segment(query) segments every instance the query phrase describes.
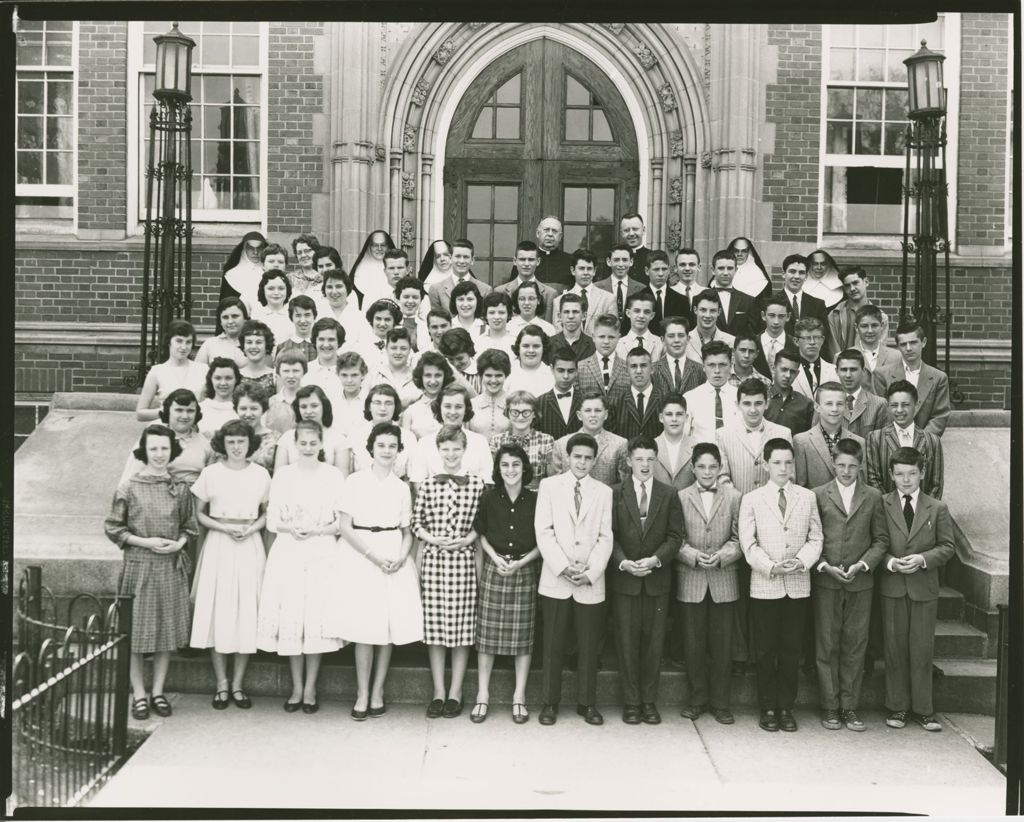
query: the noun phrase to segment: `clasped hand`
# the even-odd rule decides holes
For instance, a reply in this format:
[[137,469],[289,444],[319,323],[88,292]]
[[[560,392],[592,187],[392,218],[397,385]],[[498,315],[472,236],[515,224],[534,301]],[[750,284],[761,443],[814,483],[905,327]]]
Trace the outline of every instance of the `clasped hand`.
[[803,563],[798,559],[794,557],[772,565],[771,575],[775,576],[782,575],[787,575],[801,572],[805,569]]
[[428,535],[426,542],[443,550],[457,550],[465,547],[470,543],[465,538],[445,537],[436,537],[432,535]]
[[589,568],[588,564],[578,561],[573,561],[568,567],[561,572],[561,576],[565,577],[568,581],[577,586],[590,584],[590,580],[585,573]]
[[911,574],[924,567],[925,561],[922,555],[918,554],[913,554],[900,558],[895,558],[892,562],[893,570],[904,574]]
[[627,572],[637,577],[644,577],[650,575],[655,566],[655,558],[651,557],[647,557],[639,560],[624,560],[622,564],[622,569]]
[[696,559],[696,563],[697,565],[706,569],[721,567],[721,556],[717,553],[712,553],[698,552]]
[[828,564],[824,565],[823,572],[827,574],[840,583],[847,584],[854,580],[857,575],[861,572],[862,568],[859,562],[854,564],[848,569],[844,570],[840,567]]
[[146,543],[145,547],[154,552],[160,554],[166,554],[173,553],[182,549],[188,538],[183,536],[177,540],[173,540],[165,538],[157,537],[146,538]]
[[498,556],[494,560],[497,572],[502,576],[512,575],[519,566],[519,560],[508,560],[502,557]]

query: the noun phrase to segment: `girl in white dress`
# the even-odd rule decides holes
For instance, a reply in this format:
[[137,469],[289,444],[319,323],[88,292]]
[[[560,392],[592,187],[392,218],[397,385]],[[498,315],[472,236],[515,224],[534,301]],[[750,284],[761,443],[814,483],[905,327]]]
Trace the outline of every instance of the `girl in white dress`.
[[547,364],[551,345],[548,336],[534,324],[525,327],[520,331],[513,349],[516,359],[512,364],[511,373],[505,384],[505,390],[509,395],[515,391],[526,391],[538,398],[554,387],[554,378],[550,368]]
[[508,324],[511,314],[512,303],[508,295],[500,291],[492,291],[482,301],[482,318],[484,323],[481,334],[473,341],[478,354],[490,349],[502,351],[512,357],[512,346],[517,336],[508,330]]
[[[255,653],[259,595],[266,560],[261,532],[266,521],[265,510],[271,482],[268,470],[248,460],[260,445],[260,437],[242,420],[228,421],[214,436],[211,445],[225,460],[206,466],[191,489],[197,500],[197,520],[207,529],[192,588],[192,597],[195,605],[190,644],[194,648],[209,648],[218,686],[211,705],[221,711],[232,701],[241,709],[251,708],[251,702],[242,685],[250,654]],[[226,659],[234,654],[234,666],[229,688]]]
[[419,439],[432,435],[440,429],[441,424],[434,415],[432,403],[443,389],[454,382],[454,375],[450,365],[444,356],[434,351],[426,351],[421,354],[413,371],[413,383],[422,393],[418,399],[406,407],[402,417],[402,427],[411,432]]
[[267,514],[267,528],[278,535],[267,560],[261,592],[257,634],[257,648],[289,657],[292,691],[283,708],[290,713],[300,710],[311,715],[318,710],[317,680],[322,654],[337,650],[346,644],[333,632],[338,620],[338,594],[341,582],[336,536],[344,479],[337,469],[322,461],[323,432],[320,424],[304,419],[294,429],[298,460],[277,469],[271,484]]
[[532,324],[537,326],[549,336],[554,336],[558,333],[552,324],[544,320],[542,316],[546,309],[545,301],[536,282],[533,281],[521,284],[512,294],[514,316],[508,322],[508,332],[517,335],[526,326]]
[[[355,471],[364,471],[372,466],[373,453],[367,444],[372,431],[381,423],[397,423],[401,413],[401,404],[399,396],[391,385],[381,384],[371,388],[366,397],[364,408],[365,419],[351,429],[347,435],[351,446]],[[404,479],[407,474],[407,464],[410,451],[417,441],[416,435],[409,431],[404,431],[402,447],[392,463],[393,469],[397,476]]]
[[237,418],[233,404],[233,392],[241,380],[240,369],[232,359],[219,357],[211,362],[206,381],[205,399],[200,402],[201,418],[198,424],[200,433],[209,438],[213,436],[225,422]]
[[151,422],[158,418],[162,404],[171,393],[180,388],[190,389],[195,396],[201,396],[205,388],[207,366],[189,359],[195,343],[195,329],[187,320],[175,319],[168,323],[164,344],[169,352],[165,361],[152,367],[146,376],[136,409],[136,418],[142,422]]
[[217,309],[217,314],[222,330],[219,334],[204,341],[194,359],[198,363],[208,364],[218,357],[226,357],[233,360],[240,368],[245,362],[245,356],[241,349],[240,333],[244,322],[248,319],[248,312],[242,300],[235,297],[229,297],[220,302]]
[[[292,406],[296,422],[307,421],[315,422],[323,428],[321,435],[325,461],[339,470],[346,477],[350,471],[351,455],[348,439],[343,432],[333,430],[333,412],[331,403],[321,387],[317,385],[307,385],[299,389]],[[274,468],[275,476],[282,467],[297,461],[300,455],[297,445],[296,428],[283,433],[277,443]]]
[[482,298],[479,290],[473,282],[466,280],[456,284],[452,290],[448,306],[452,319],[452,328],[462,328],[467,331],[474,340],[479,336],[483,328],[482,316]]
[[[266,324],[273,333],[274,338],[279,344],[295,336],[296,329],[289,315],[289,303],[292,297],[292,286],[286,274],[282,270],[270,269],[261,278],[257,292],[257,298],[250,313],[250,320],[258,320]],[[243,330],[242,337],[243,351],[245,344]],[[271,346],[267,354],[273,350]]]
[[337,597],[340,604],[339,633],[355,645],[357,696],[350,716],[358,721],[385,713],[384,687],[393,644],[407,644],[423,638],[423,619],[418,579],[414,563],[408,560],[412,545],[410,526],[412,505],[409,487],[396,477],[395,462],[403,449],[403,431],[393,423],[384,422],[373,426],[367,449],[372,455],[372,466],[352,474],[345,482],[340,522],[341,541],[342,588]]

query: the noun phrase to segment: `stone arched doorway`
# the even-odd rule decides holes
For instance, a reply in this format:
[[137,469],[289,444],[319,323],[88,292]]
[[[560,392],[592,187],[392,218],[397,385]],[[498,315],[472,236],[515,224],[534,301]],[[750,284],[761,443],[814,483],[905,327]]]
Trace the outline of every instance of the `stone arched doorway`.
[[564,248],[569,251],[582,246],[590,248],[602,259],[616,238],[619,217],[636,209],[640,174],[636,132],[624,99],[603,71],[579,52],[550,38],[541,38],[515,48],[488,65],[465,91],[456,109],[446,140],[444,169],[445,237],[467,236],[476,246],[475,275],[491,283],[506,279],[515,245],[520,239],[533,238],[534,228],[544,214],[555,214],[564,222]]

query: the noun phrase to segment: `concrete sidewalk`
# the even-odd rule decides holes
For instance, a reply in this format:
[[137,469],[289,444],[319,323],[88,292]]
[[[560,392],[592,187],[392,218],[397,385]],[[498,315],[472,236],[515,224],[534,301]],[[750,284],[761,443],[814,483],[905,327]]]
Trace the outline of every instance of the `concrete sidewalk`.
[[[947,724],[941,734],[930,734],[913,725],[901,731],[886,728],[880,712],[864,712],[867,733],[831,732],[822,729],[815,712],[797,710],[798,734],[768,734],[758,729],[754,711],[740,710],[734,727],[721,726],[707,716],[693,723],[666,709],[660,726],[626,726],[617,707],[606,706],[604,727],[587,727],[571,706],[563,706],[556,726],[540,727],[534,705],[529,724],[514,726],[508,705],[494,705],[486,724],[473,725],[466,712],[459,719],[426,720],[422,706],[394,705],[383,718],[357,723],[349,719],[350,702],[325,702],[316,716],[283,713],[279,699],[258,699],[250,711],[211,709],[207,695],[171,695],[176,714],[167,720],[150,720],[154,733],[94,800],[90,807],[179,807],[598,810],[853,811],[975,816],[1003,814],[1005,785],[1002,775],[977,752],[961,730]],[[988,727],[982,716],[973,727]],[[964,717],[953,717],[964,730]]]

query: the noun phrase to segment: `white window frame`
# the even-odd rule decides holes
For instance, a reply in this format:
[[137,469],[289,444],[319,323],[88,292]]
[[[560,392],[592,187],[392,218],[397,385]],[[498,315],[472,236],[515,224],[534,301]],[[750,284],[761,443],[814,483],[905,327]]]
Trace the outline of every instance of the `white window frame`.
[[[144,26],[143,21],[131,21],[128,26],[127,59],[127,221],[126,231],[129,236],[141,234],[144,217],[140,216],[140,204],[144,198],[144,171],[146,160],[142,155],[144,143],[140,129],[148,127],[148,123],[143,123],[140,100],[143,74],[150,73],[150,67],[143,63],[143,48]],[[259,22],[259,71],[235,71],[231,66],[215,67],[193,74],[193,86],[201,73],[218,74],[230,73],[260,75],[260,145],[261,151],[259,175],[260,191],[260,208],[253,210],[223,209],[192,209],[192,222],[206,224],[225,223],[233,225],[250,225],[266,231],[269,136],[268,122],[269,106],[268,98],[269,72],[269,22]],[[213,231],[200,233],[217,233]]]
[[[77,203],[78,161],[78,141],[79,97],[78,93],[79,61],[79,21],[72,21],[72,51],[70,67],[45,65],[16,67],[15,78],[15,97],[17,97],[17,81],[19,72],[71,72],[73,113],[71,117],[72,131],[72,182],[68,184],[30,184],[16,183],[15,197],[50,197],[71,198],[73,208]],[[17,151],[17,108],[15,102],[15,135],[14,144]],[[12,172],[17,176],[17,156],[15,155]]]
[[[894,83],[882,81],[829,81],[829,58],[832,41],[831,25],[822,25],[822,32],[818,208],[817,243],[820,248],[824,242],[824,197],[826,168],[832,166],[890,168],[904,169],[906,164],[905,154],[886,155],[826,154],[827,140],[828,87],[871,88],[895,88]],[[946,136],[946,172],[948,191],[947,228],[952,248],[956,241],[958,135],[960,88],[960,13],[945,12],[944,17],[943,52],[946,57],[943,66],[944,82],[947,92]],[[827,233],[829,247],[891,248],[899,250],[902,239],[902,220],[900,230],[892,234],[857,234]]]

